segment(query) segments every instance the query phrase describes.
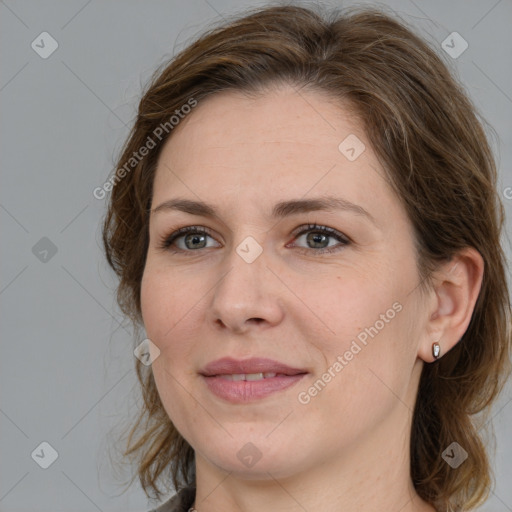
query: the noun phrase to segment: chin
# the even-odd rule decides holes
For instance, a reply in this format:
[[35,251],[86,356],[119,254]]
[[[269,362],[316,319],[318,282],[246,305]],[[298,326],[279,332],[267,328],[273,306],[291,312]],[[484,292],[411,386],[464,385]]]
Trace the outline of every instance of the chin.
[[[246,434],[239,437],[230,438],[227,445],[217,444],[218,450],[214,453],[208,453],[208,449],[201,452],[208,454],[209,460],[222,470],[232,473],[232,476],[245,480],[269,480],[269,473],[275,478],[288,478],[305,468],[307,456],[299,447],[288,444],[277,438],[272,442],[267,438],[268,430],[259,438],[255,435],[250,436]],[[247,440],[251,437],[253,441]]]

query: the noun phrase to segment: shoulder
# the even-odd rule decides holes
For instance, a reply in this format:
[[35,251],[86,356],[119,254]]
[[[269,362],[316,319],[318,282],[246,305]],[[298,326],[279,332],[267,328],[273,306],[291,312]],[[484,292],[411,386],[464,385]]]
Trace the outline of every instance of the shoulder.
[[178,493],[173,496],[167,501],[163,503],[156,508],[149,511],[150,512],[188,512],[192,505],[195,499],[195,487],[187,487],[180,489]]

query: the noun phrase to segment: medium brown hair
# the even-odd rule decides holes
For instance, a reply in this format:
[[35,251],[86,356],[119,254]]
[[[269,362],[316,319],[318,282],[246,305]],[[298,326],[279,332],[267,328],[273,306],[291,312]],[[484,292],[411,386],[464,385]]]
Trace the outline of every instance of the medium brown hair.
[[[499,241],[505,214],[496,190],[497,174],[494,159],[477,111],[439,56],[404,24],[378,9],[358,9],[342,14],[339,10],[326,13],[297,6],[275,6],[253,11],[210,30],[155,72],[140,102],[136,121],[116,166],[121,169],[173,113],[194,98],[196,102],[221,91],[236,90],[251,94],[263,93],[277,83],[326,93],[329,97],[354,109],[391,184],[405,207],[415,231],[419,272],[423,286],[430,286],[429,276],[439,263],[448,260],[461,248],[473,247],[482,255],[485,266],[482,286],[469,327],[458,344],[439,360],[423,367],[412,424],[410,474],[418,495],[439,510],[462,510],[480,505],[487,498],[493,478],[481,431],[490,408],[510,371],[510,302],[505,271],[506,260]],[[172,134],[172,129],[114,185],[102,231],[107,260],[120,279],[116,297],[122,310],[137,325],[142,326],[140,291],[149,239],[148,228],[156,163],[163,145]],[[139,479],[148,497],[151,489],[158,498],[161,494],[156,481],[171,476],[175,489],[195,483],[194,451],[172,424],[161,403],[151,370],[136,360],[136,371],[142,388],[143,406],[128,436],[125,455],[137,458]],[[456,471],[442,459],[442,451],[456,440],[470,456]]]

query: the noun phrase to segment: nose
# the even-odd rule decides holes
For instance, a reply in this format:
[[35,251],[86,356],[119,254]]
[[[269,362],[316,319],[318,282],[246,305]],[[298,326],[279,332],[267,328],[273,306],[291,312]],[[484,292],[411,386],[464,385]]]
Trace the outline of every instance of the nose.
[[265,250],[252,262],[247,262],[233,249],[225,262],[227,269],[216,283],[209,308],[209,317],[217,329],[226,329],[234,333],[241,334],[252,328],[264,329],[279,324],[283,317],[283,310],[279,295],[283,293],[283,287],[272,271],[267,266],[269,260],[265,255]]

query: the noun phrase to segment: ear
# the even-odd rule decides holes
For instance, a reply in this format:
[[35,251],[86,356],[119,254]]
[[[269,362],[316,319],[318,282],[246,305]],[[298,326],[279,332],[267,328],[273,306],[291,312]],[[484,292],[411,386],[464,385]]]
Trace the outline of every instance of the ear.
[[484,261],[479,252],[473,248],[465,248],[457,253],[450,261],[437,269],[433,276],[434,288],[427,303],[430,309],[424,336],[422,336],[417,356],[426,362],[433,362],[435,359],[432,353],[432,346],[435,341],[440,344],[440,358],[454,347],[462,337],[468,328],[481,287],[484,270]]

